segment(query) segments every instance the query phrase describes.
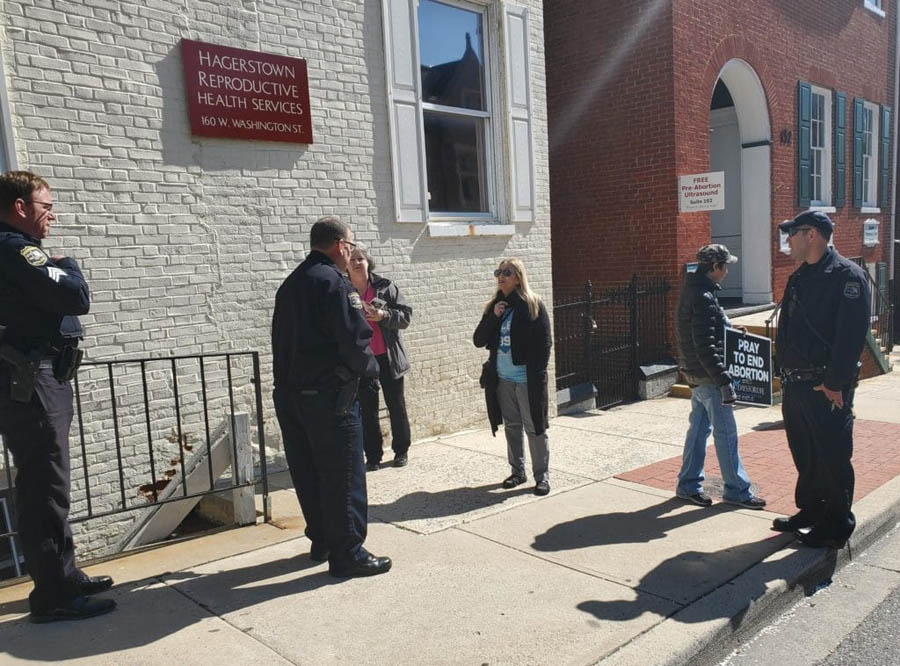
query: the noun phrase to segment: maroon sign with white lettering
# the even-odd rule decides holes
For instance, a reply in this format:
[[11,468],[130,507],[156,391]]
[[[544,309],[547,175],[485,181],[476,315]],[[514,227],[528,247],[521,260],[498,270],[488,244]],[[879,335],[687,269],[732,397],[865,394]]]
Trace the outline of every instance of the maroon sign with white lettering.
[[182,53],[192,135],[313,144],[306,60],[298,59],[182,39]]

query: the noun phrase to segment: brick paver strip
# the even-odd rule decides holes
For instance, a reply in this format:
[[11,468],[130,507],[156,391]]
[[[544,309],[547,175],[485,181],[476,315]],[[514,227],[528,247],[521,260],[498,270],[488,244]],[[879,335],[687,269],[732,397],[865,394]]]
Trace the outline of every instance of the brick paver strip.
[[[795,513],[794,494],[796,474],[783,427],[744,434],[739,439],[739,450],[755,491],[768,502],[767,510],[786,515]],[[854,450],[853,461],[856,477],[854,501],[858,501],[873,490],[900,474],[900,424],[863,420],[856,420],[854,427]],[[682,459],[678,456],[620,474],[616,478],[674,492]],[[705,491],[717,499],[721,499],[721,476],[714,448],[711,444],[707,449]]]

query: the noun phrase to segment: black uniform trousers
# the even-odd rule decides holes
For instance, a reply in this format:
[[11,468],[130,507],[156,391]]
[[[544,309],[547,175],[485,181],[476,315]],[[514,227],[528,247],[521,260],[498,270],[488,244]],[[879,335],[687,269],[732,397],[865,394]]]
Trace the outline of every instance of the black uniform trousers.
[[367,496],[361,425],[358,400],[346,416],[335,415],[337,390],[324,390],[311,394],[296,390],[276,389],[273,395],[276,412],[282,432],[285,452],[290,473],[306,524],[305,534],[311,541],[329,547],[331,564],[340,567],[348,566],[369,556],[362,545],[367,535]]
[[52,368],[41,368],[37,373],[35,391],[27,404],[10,399],[9,366],[0,362],[0,432],[16,466],[15,492],[17,527],[27,570],[34,582],[34,589],[29,596],[32,613],[46,611],[69,602],[80,594],[77,580],[81,574],[75,565],[73,540],[68,518],[70,503],[70,477],[69,432],[73,416],[71,383],[56,380]]
[[855,528],[855,518],[851,510],[855,481],[854,470],[851,461],[853,445],[852,434],[854,417],[852,412],[853,388],[843,391],[844,408],[834,408],[823,392],[813,390],[819,381],[785,382],[783,389],[782,411],[789,445],[798,474],[795,496],[796,505],[805,516],[809,516],[819,535],[841,539],[847,539]]
[[[407,453],[411,443],[411,434],[404,394],[404,377],[393,378],[387,353],[376,356],[380,372],[379,381],[388,411],[391,426],[392,448],[395,456]],[[364,379],[361,384],[359,397],[363,428],[366,460],[370,463],[379,463],[383,455],[383,437],[378,413],[379,409],[379,394],[378,383]]]

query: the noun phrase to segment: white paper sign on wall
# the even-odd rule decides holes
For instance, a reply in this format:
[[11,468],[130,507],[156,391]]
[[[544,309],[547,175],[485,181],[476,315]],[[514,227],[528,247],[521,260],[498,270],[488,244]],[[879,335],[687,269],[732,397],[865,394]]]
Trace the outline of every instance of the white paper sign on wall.
[[681,212],[693,212],[700,211],[721,210],[725,209],[725,196],[724,191],[725,171],[719,171],[699,174],[679,176],[679,204]]

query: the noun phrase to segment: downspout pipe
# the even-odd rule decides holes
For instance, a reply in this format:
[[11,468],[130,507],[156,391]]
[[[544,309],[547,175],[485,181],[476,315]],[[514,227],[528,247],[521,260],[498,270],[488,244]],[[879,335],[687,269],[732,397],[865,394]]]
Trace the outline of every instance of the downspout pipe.
[[[898,243],[896,239],[897,196],[898,186],[897,180],[898,166],[898,129],[900,125],[898,121],[898,102],[900,102],[900,4],[894,2],[895,24],[894,83],[893,100],[893,131],[892,183],[894,188],[891,207],[888,254],[889,280],[895,280],[896,251]],[[896,282],[893,290],[897,292]],[[895,308],[899,305],[895,303]]]

